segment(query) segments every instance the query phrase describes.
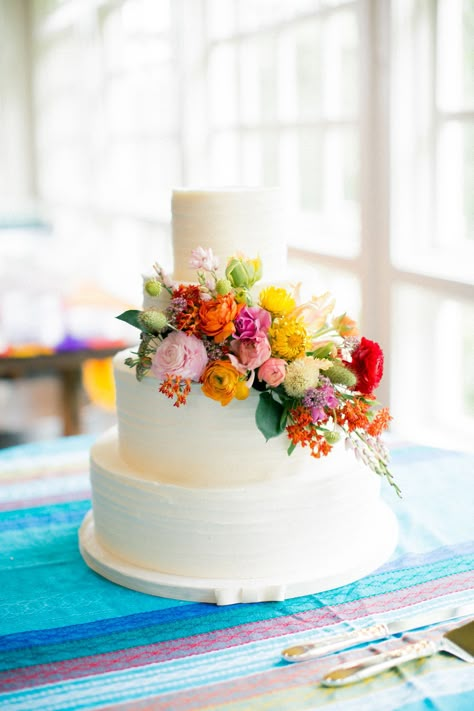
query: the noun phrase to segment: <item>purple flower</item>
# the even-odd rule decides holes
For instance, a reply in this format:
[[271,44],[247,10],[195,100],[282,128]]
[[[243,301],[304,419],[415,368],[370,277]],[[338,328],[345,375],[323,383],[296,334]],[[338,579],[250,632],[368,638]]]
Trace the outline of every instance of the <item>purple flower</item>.
[[319,386],[315,388],[309,388],[305,393],[302,400],[303,407],[310,409],[313,422],[317,422],[322,420],[326,420],[328,416],[325,410],[326,407],[333,408],[338,407],[338,401],[335,395],[333,386],[327,378],[322,377]]
[[244,306],[240,311],[235,323],[236,332],[235,330],[234,338],[242,340],[256,340],[264,334],[268,333],[271,323],[271,317],[268,311],[260,307],[256,306],[250,307]]

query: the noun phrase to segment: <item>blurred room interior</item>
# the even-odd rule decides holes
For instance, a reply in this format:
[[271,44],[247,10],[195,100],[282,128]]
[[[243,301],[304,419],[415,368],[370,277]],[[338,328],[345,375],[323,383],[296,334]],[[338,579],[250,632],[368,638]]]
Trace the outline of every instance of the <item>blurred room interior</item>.
[[468,0],[119,0],[0,0],[0,446],[79,433],[101,432],[114,420],[110,355],[134,339],[133,330],[113,317],[127,306],[141,306],[141,277],[155,261],[173,268],[169,229],[171,188],[178,186],[277,185],[283,189],[289,211],[288,244],[291,270],[317,294],[332,290],[339,309],[360,320],[365,335],[381,344],[385,352],[385,378],[379,394],[393,411],[393,436],[426,444],[472,450],[474,426],[474,2]]

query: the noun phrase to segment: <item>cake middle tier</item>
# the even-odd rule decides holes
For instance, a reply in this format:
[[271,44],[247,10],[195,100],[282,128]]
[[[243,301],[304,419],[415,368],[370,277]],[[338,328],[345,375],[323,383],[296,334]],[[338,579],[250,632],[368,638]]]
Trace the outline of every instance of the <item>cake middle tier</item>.
[[[114,357],[120,456],[125,462],[148,479],[196,487],[231,486],[293,476],[309,466],[317,466],[322,476],[329,476],[337,465],[335,453],[317,461],[311,457],[308,449],[297,448],[289,457],[288,452],[289,441],[285,433],[267,442],[257,427],[255,417],[259,394],[251,389],[248,399],[243,401],[233,400],[225,407],[204,395],[199,384],[195,382],[185,405],[177,407],[159,391],[160,382],[150,375],[138,382],[134,370],[123,363],[130,351],[123,351]],[[343,456],[352,462],[355,458],[341,447]]]

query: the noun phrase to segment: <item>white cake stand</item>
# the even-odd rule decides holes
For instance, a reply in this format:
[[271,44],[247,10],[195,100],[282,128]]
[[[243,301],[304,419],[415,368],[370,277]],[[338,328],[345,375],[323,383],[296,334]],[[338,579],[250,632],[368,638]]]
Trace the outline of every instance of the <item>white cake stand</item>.
[[80,552],[88,566],[100,575],[117,584],[146,594],[188,601],[206,602],[221,605],[269,601],[280,601],[290,598],[321,592],[351,583],[374,571],[390,557],[397,543],[398,531],[397,519],[389,507],[381,503],[378,510],[373,530],[377,532],[377,537],[372,536],[361,552],[360,542],[353,558],[354,564],[342,570],[334,570],[331,574],[318,575],[318,571],[308,571],[307,577],[296,579],[248,579],[225,579],[195,578],[173,575],[138,567],[113,555],[101,545],[96,536],[92,510],[87,514],[80,528],[79,537]]

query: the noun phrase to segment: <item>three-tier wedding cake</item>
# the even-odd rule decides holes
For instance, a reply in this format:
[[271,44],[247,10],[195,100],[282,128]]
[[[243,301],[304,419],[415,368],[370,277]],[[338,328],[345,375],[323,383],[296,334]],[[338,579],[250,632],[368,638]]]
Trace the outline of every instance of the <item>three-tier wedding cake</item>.
[[[261,258],[264,284],[283,283],[286,268],[285,225],[280,192],[272,189],[175,190],[172,198],[174,267],[172,279],[158,268],[155,289],[147,287],[141,321],[143,347],[119,353],[114,360],[118,426],[98,439],[91,452],[92,507],[80,530],[80,550],[88,566],[113,582],[150,594],[222,604],[276,600],[317,592],[350,582],[372,571],[389,557],[396,543],[397,527],[395,518],[380,496],[381,477],[371,469],[364,451],[358,460],[345,446],[338,432],[353,435],[357,427],[347,414],[358,398],[363,416],[371,400],[356,393],[353,380],[338,385],[337,366],[342,373],[341,354],[347,345],[342,335],[337,346],[321,339],[315,345],[305,333],[305,351],[293,360],[313,372],[306,361],[317,356],[318,376],[304,394],[320,404],[307,408],[314,420],[302,420],[303,405],[297,405],[298,374],[279,382],[259,370],[264,358],[285,375],[297,367],[283,356],[280,320],[291,317],[298,326],[309,310],[295,307],[288,317],[273,311],[269,298],[252,301],[253,278],[246,282],[237,268],[218,274],[216,256],[225,270],[227,257],[238,254]],[[202,362],[198,375],[185,372],[175,395],[186,381],[186,403],[179,408],[159,391],[162,362],[152,352],[165,344],[175,334],[198,313],[208,330],[187,332],[185,346],[194,342]],[[189,303],[190,286],[174,290],[178,281],[196,284],[196,275],[188,266],[191,253],[200,244],[209,262],[197,282],[203,296],[199,307]],[[214,395],[205,371],[218,362],[234,376],[232,393]],[[219,333],[209,327],[211,305],[226,300],[233,310]],[[186,319],[176,320],[176,304],[182,304],[187,297]],[[336,397],[344,398],[344,414],[337,416]],[[238,255],[232,263],[238,267],[251,263]],[[222,385],[222,377],[214,372],[213,388]],[[135,377],[144,361],[150,366],[147,372]],[[146,354],[137,367],[136,352]],[[273,293],[283,299],[280,286]],[[281,428],[275,437],[270,428]],[[248,323],[254,330],[251,342]],[[156,320],[143,318],[145,312]]]

